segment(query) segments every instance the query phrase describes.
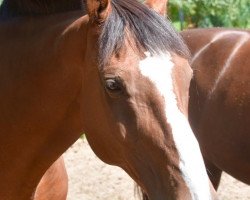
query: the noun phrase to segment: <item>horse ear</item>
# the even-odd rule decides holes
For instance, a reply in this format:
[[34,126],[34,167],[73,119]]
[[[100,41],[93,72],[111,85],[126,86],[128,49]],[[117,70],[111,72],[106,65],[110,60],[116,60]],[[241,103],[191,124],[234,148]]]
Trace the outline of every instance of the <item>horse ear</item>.
[[87,11],[91,21],[100,23],[104,22],[109,15],[111,11],[111,0],[86,0],[87,6]]
[[166,16],[167,12],[167,6],[168,0],[146,0],[144,3],[150,8],[154,10],[160,14],[164,16]]

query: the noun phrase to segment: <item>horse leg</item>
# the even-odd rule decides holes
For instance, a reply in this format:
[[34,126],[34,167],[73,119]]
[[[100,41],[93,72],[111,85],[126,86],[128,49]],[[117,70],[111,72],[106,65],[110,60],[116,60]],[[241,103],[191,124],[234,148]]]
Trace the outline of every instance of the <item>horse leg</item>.
[[216,166],[210,161],[208,159],[204,158],[205,165],[207,170],[208,175],[212,184],[215,189],[216,190],[217,190],[219,185],[222,173],[222,170],[220,169]]
[[68,188],[68,178],[64,162],[62,155],[58,160],[55,161],[45,173],[39,183],[36,189],[34,196],[34,200],[66,200],[67,196]]

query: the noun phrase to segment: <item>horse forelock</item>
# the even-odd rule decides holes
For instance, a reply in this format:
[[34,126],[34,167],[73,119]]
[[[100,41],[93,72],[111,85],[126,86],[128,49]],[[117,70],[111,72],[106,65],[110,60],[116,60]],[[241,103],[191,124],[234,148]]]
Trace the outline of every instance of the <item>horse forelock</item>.
[[125,39],[129,39],[129,43],[135,43],[135,46],[140,54],[146,51],[150,52],[153,55],[158,55],[167,52],[173,52],[182,57],[187,58],[189,57],[189,52],[186,46],[179,35],[170,24],[170,22],[160,15],[143,4],[137,1],[133,0],[112,0],[111,6],[112,6],[111,13],[107,19],[104,23],[102,33],[99,39],[100,51],[99,60],[101,65],[105,65],[111,57],[113,55],[119,52],[125,43]]

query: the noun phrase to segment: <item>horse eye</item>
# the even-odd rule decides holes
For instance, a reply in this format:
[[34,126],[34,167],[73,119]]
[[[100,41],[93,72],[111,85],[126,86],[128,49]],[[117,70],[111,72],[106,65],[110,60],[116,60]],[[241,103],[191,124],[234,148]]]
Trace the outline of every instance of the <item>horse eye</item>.
[[106,79],[105,82],[105,86],[108,91],[113,93],[116,92],[121,92],[122,90],[122,85],[120,81],[115,78],[108,78],[110,79]]

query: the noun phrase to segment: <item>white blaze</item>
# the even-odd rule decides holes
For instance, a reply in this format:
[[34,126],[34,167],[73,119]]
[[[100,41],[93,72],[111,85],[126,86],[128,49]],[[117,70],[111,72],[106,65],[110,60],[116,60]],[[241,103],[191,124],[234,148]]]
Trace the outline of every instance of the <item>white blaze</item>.
[[177,105],[176,96],[173,89],[172,70],[174,66],[173,62],[171,60],[171,54],[163,54],[165,55],[151,57],[147,51],[147,57],[139,63],[139,67],[142,74],[147,77],[153,82],[160,93],[164,97],[165,103],[165,114],[168,122],[172,129],[173,138],[180,157],[180,164],[179,166],[182,173],[183,178],[187,185],[190,190],[191,195],[193,200],[207,200],[211,199],[209,183],[202,157],[198,143],[192,131],[188,121],[184,114],[180,110]]

